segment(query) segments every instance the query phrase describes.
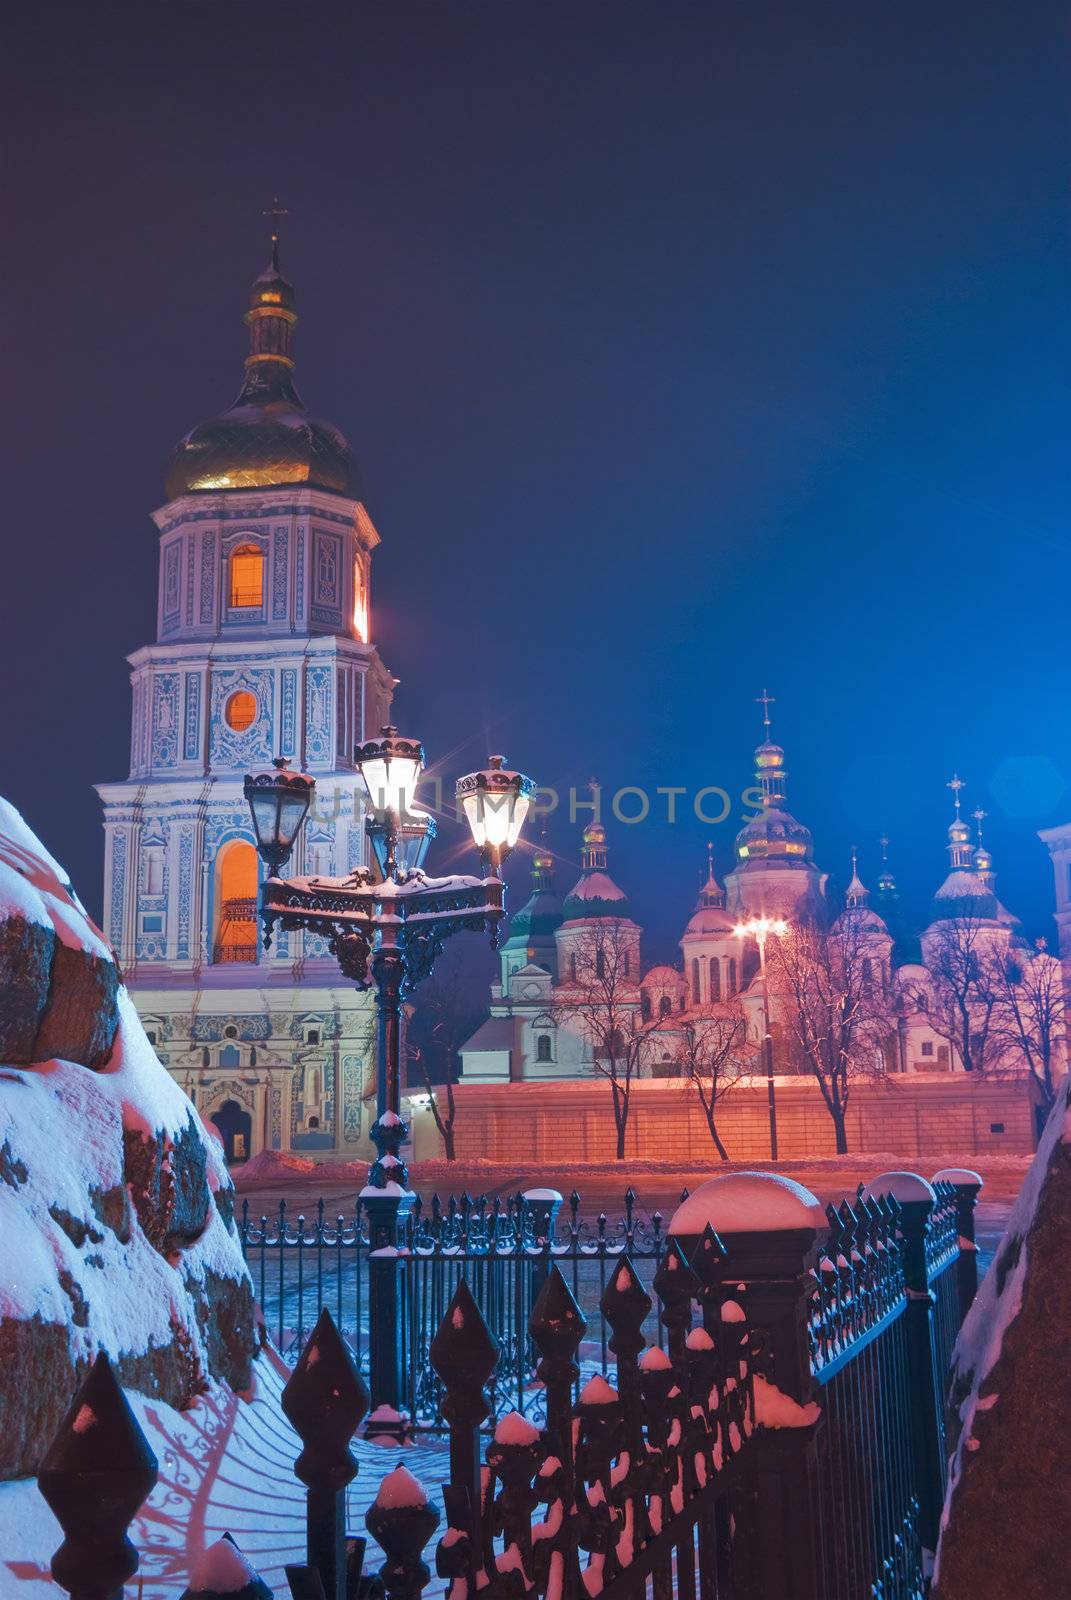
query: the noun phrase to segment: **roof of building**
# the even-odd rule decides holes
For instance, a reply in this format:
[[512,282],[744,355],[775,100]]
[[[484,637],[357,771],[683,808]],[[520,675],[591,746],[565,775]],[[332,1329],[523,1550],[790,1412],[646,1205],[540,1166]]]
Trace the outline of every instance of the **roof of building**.
[[583,830],[582,873],[566,897],[562,908],[565,921],[589,920],[600,917],[628,918],[629,913],[628,898],[607,872],[607,853],[605,828],[599,822],[592,822]]
[[294,288],[279,270],[277,241],[273,241],[272,261],[252,284],[247,320],[250,338],[244,381],[238,397],[229,408],[192,428],[176,445],[165,470],[165,488],[169,501],[185,494],[301,484],[363,501],[364,493],[358,464],[344,436],[336,427],[309,414],[294,385],[292,345],[296,321]]
[[474,1051],[507,1051],[512,1049],[514,1042],[514,1023],[512,1017],[497,1017],[493,1016],[485,1019],[476,1031],[461,1047],[463,1052]]

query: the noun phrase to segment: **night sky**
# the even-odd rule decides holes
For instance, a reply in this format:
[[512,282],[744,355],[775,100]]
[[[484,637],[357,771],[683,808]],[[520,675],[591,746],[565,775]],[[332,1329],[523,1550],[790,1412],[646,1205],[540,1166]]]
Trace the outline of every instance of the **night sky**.
[[[1034,934],[1051,932],[1052,874],[1035,829],[1071,817],[1068,705],[1069,113],[1071,15],[1064,0],[632,3],[148,3],[22,6],[5,21],[7,151],[2,282],[4,560],[0,607],[6,665],[0,785],[66,865],[88,906],[99,913],[103,839],[93,782],[126,776],[130,709],[125,654],[153,637],[162,463],[182,432],[230,402],[241,380],[246,288],[269,254],[263,209],[277,192],[288,209],[281,258],[299,293],[298,385],[309,408],[341,426],[359,454],[381,539],[373,574],[374,632],[400,686],[395,717],[455,774],[498,749],[548,785],[720,785],[739,796],[762,725],[753,697],[769,684],[775,737],[787,747],[790,808],[814,830],[818,863],[844,881],[851,842],[872,885],[884,830],[904,897],[920,917],[944,870],[952,769],[966,778],[965,807],[984,806],[1001,896]],[[724,872],[742,807],[711,833],[682,800],[680,821],[610,826],[611,870],[632,896],[650,960],[669,958],[693,902],[709,835]],[[580,830],[558,812],[548,834],[571,884]]]

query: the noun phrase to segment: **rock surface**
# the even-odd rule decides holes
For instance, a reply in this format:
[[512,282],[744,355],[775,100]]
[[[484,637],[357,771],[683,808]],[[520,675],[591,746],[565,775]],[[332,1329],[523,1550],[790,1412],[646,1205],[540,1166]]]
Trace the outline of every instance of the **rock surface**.
[[1065,1352],[1071,1323],[1071,1274],[1068,1255],[1071,1221],[1071,1081],[1065,1080],[993,1263],[964,1322],[954,1356],[949,1404],[948,1441],[953,1453],[938,1555],[935,1600],[1042,1600],[1069,1593],[1068,1518],[1071,1507],[1071,1374]]
[[233,1192],[218,1143],[156,1057],[127,994],[115,960],[74,894],[64,873],[9,805],[0,804],[0,1254],[0,1479],[35,1472],[86,1368],[101,1347],[115,1360],[122,1384],[181,1409],[215,1377],[240,1390],[248,1385],[256,1340],[252,1288],[233,1225]]

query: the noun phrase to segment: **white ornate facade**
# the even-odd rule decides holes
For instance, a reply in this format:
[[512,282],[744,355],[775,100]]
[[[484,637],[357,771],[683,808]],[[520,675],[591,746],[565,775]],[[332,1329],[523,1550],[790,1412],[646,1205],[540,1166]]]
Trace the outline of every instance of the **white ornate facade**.
[[317,778],[317,798],[290,870],[342,875],[364,860],[365,843],[352,751],[387,719],[394,682],[370,641],[370,562],[378,537],[365,505],[356,462],[338,431],[309,417],[292,385],[293,289],[273,263],[253,285],[249,308],[250,348],[242,392],[228,411],[193,430],[174,451],[167,473],[168,502],[153,515],[161,538],[156,641],[130,656],[133,705],[129,778],[98,786],[105,812],[105,925],[160,1058],[222,1132],[231,1159],[242,1160],[263,1148],[366,1154],[373,1050],[370,1000],[343,981],[319,939],[283,933],[266,955],[255,904],[262,875],[242,790],[243,776],[281,754]]
[[[627,897],[606,873],[606,831],[596,822],[585,830],[581,877],[563,902],[555,895],[552,859],[543,851],[535,859],[533,896],[513,918],[501,954],[501,979],[492,989],[489,1016],[461,1049],[464,1079],[488,1082],[590,1077],[595,1073],[590,1018],[595,1002],[575,989],[575,963],[595,928],[616,925],[615,945],[624,943],[630,951],[632,988],[622,984],[618,1003],[636,1013],[636,1027],[655,1022],[642,1041],[638,1066],[642,1077],[678,1072],[675,1018],[702,1020],[713,1009],[738,1002],[747,1020],[746,1061],[757,1063],[765,1026],[763,983],[756,945],[733,930],[755,915],[801,921],[821,910],[828,880],[815,864],[811,832],[787,810],[784,750],[770,741],[768,720],[765,739],[755,752],[758,811],[735,836],[733,867],[719,885],[710,859],[707,879],[680,941],[681,965],[643,969],[640,952],[641,930],[631,918]],[[1017,921],[996,898],[992,858],[960,816],[956,778],[956,816],[948,831],[949,872],[937,891],[922,937],[903,929],[894,877],[884,863],[873,907],[853,865],[841,919],[852,919],[872,982],[888,998],[889,1032],[882,1068],[895,1073],[938,1074],[964,1070],[964,1062],[949,1029],[934,1022],[933,985],[943,934],[958,919],[971,928],[980,960],[1003,952],[1021,968],[1052,962],[1050,955],[1027,946]],[[1065,968],[1071,968],[1071,826],[1044,834],[1055,860]],[[793,1070],[780,1040],[791,1036],[775,991],[770,1000],[770,1028],[778,1071]],[[1011,1048],[1007,1071],[1020,1072],[1023,1065]],[[1056,1030],[1061,1064],[1064,1050],[1062,1018]]]

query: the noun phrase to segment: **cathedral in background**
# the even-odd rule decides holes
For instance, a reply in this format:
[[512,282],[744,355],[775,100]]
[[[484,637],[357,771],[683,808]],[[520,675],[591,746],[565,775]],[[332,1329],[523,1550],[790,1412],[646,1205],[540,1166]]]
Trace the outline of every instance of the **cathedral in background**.
[[130,776],[101,786],[106,841],[104,923],[147,1031],[162,1061],[221,1133],[229,1160],[239,1162],[264,1149],[366,1155],[374,1091],[374,1015],[371,1000],[343,981],[322,940],[306,933],[281,934],[265,953],[257,909],[262,872],[241,787],[244,774],[282,755],[317,778],[317,800],[292,862],[294,873],[343,875],[364,861],[365,843],[353,750],[388,719],[394,682],[370,640],[370,564],[379,537],[366,508],[357,461],[338,429],[309,415],[293,383],[294,289],[279,269],[277,240],[270,264],[252,285],[248,313],[249,347],[241,391],[231,408],[196,427],[175,447],[166,470],[166,503],[154,515],[160,538],[156,641],[130,656],[133,695]]

